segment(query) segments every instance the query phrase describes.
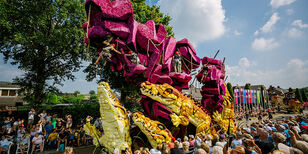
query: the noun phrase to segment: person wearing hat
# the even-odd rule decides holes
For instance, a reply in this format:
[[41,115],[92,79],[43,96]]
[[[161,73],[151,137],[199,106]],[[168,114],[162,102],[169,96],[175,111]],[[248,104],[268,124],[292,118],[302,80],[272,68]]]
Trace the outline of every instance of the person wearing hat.
[[194,135],[189,135],[189,142],[190,146],[194,146],[194,144],[195,140]]
[[257,133],[259,136],[259,140],[255,141],[256,145],[261,149],[262,153],[266,153],[266,154],[273,151],[274,147],[274,146],[273,142],[269,141],[268,139],[268,135],[269,133],[264,130],[265,129],[259,128],[257,129]]
[[174,72],[181,73],[181,66],[182,68],[181,63],[181,56],[179,51],[176,51],[176,52],[173,57],[173,66]]
[[136,52],[133,52],[131,49],[128,53],[131,57],[131,62],[136,65],[140,64],[140,60]]
[[175,138],[173,137],[172,137],[170,142],[168,143],[169,147],[169,149],[173,149],[174,147]]
[[184,154],[184,152],[182,148],[180,147],[180,143],[177,139],[174,143],[174,148],[170,150],[170,153],[173,154]]
[[231,148],[233,148],[238,145],[242,145],[242,138],[241,140],[242,136],[242,133],[241,132],[237,132],[234,136],[235,136],[235,138],[232,142],[231,144]]

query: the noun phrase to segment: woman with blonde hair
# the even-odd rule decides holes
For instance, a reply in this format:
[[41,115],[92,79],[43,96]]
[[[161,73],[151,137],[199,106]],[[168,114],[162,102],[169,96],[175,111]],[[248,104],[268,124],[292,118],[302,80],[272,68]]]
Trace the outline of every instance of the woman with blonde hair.
[[71,147],[66,147],[65,150],[64,154],[73,154],[74,152],[73,153],[73,148]]

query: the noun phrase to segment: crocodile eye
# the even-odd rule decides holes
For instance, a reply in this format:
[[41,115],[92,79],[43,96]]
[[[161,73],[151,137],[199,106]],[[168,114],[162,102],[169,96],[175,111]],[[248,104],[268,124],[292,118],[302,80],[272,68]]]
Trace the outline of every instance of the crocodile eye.
[[168,87],[165,91],[171,94],[172,92],[173,94],[173,89],[169,88]]

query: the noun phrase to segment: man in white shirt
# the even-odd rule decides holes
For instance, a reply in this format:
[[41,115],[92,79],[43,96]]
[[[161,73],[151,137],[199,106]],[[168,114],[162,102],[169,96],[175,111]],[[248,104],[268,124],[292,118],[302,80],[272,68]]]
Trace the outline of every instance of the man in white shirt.
[[47,114],[45,110],[43,110],[43,112],[38,115],[40,118],[40,122],[41,120],[44,124],[46,121]]
[[31,128],[34,122],[35,109],[34,111],[33,107],[29,112],[28,119],[28,128]]
[[34,150],[36,147],[37,146],[41,147],[40,148],[40,152],[44,151],[43,150],[42,144],[43,142],[43,136],[38,134],[39,133],[36,133],[32,140],[33,145],[32,148],[31,154],[32,154]]

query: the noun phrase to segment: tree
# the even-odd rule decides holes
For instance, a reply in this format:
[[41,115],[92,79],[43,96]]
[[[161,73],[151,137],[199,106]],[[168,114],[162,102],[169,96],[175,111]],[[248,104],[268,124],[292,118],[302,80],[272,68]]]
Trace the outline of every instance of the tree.
[[94,90],[90,90],[92,91],[89,91],[90,96],[91,95],[95,95],[95,91]]
[[308,100],[307,94],[305,88],[301,89],[302,100],[305,102],[307,102]]
[[295,95],[296,95],[296,99],[297,99],[301,102],[303,102],[302,96],[300,90],[301,89],[296,88]]
[[[149,6],[145,3],[145,0],[131,0],[132,5],[134,13],[134,19],[139,22],[142,23],[146,23],[147,21],[152,19],[155,23],[156,24],[161,24],[165,26],[168,34],[166,35],[170,36],[173,36],[174,34],[170,25],[169,27],[169,22],[171,21],[171,17],[160,12],[160,7],[156,6],[157,5]],[[130,106],[131,105],[127,104],[126,105],[127,97],[132,97],[137,98],[141,97],[138,94],[139,90],[135,83],[125,81],[125,79],[122,74],[122,72],[113,72],[109,66],[108,62],[104,68],[104,73],[103,75],[105,80],[109,83],[111,88],[114,89],[121,94],[120,103],[121,101],[128,110]],[[97,76],[101,74],[101,69],[98,69],[94,64],[94,63],[97,58],[96,52],[90,52],[90,56],[92,63],[83,72],[88,73],[86,78],[89,82],[90,81],[94,80]]]
[[288,90],[290,92],[292,92],[293,90],[290,86]]
[[244,89],[250,89],[251,84],[250,83],[246,83]]
[[6,1],[0,1],[0,51],[4,56],[5,64],[9,59],[11,64],[19,66],[17,67],[25,73],[15,78],[14,82],[18,84],[22,87],[21,92],[26,92],[25,99],[31,103],[37,109],[45,97],[47,93],[57,91],[55,85],[60,85],[65,79],[72,80],[76,79],[73,74],[80,69],[82,60],[85,56],[84,51],[82,24],[85,20],[84,2],[77,0],[70,1],[56,0],[46,0],[32,1],[22,0]]
[[74,91],[74,95],[76,95],[76,96],[80,94],[80,91]]
[[234,100],[234,93],[233,88],[230,82],[227,83],[227,88],[233,100]]

